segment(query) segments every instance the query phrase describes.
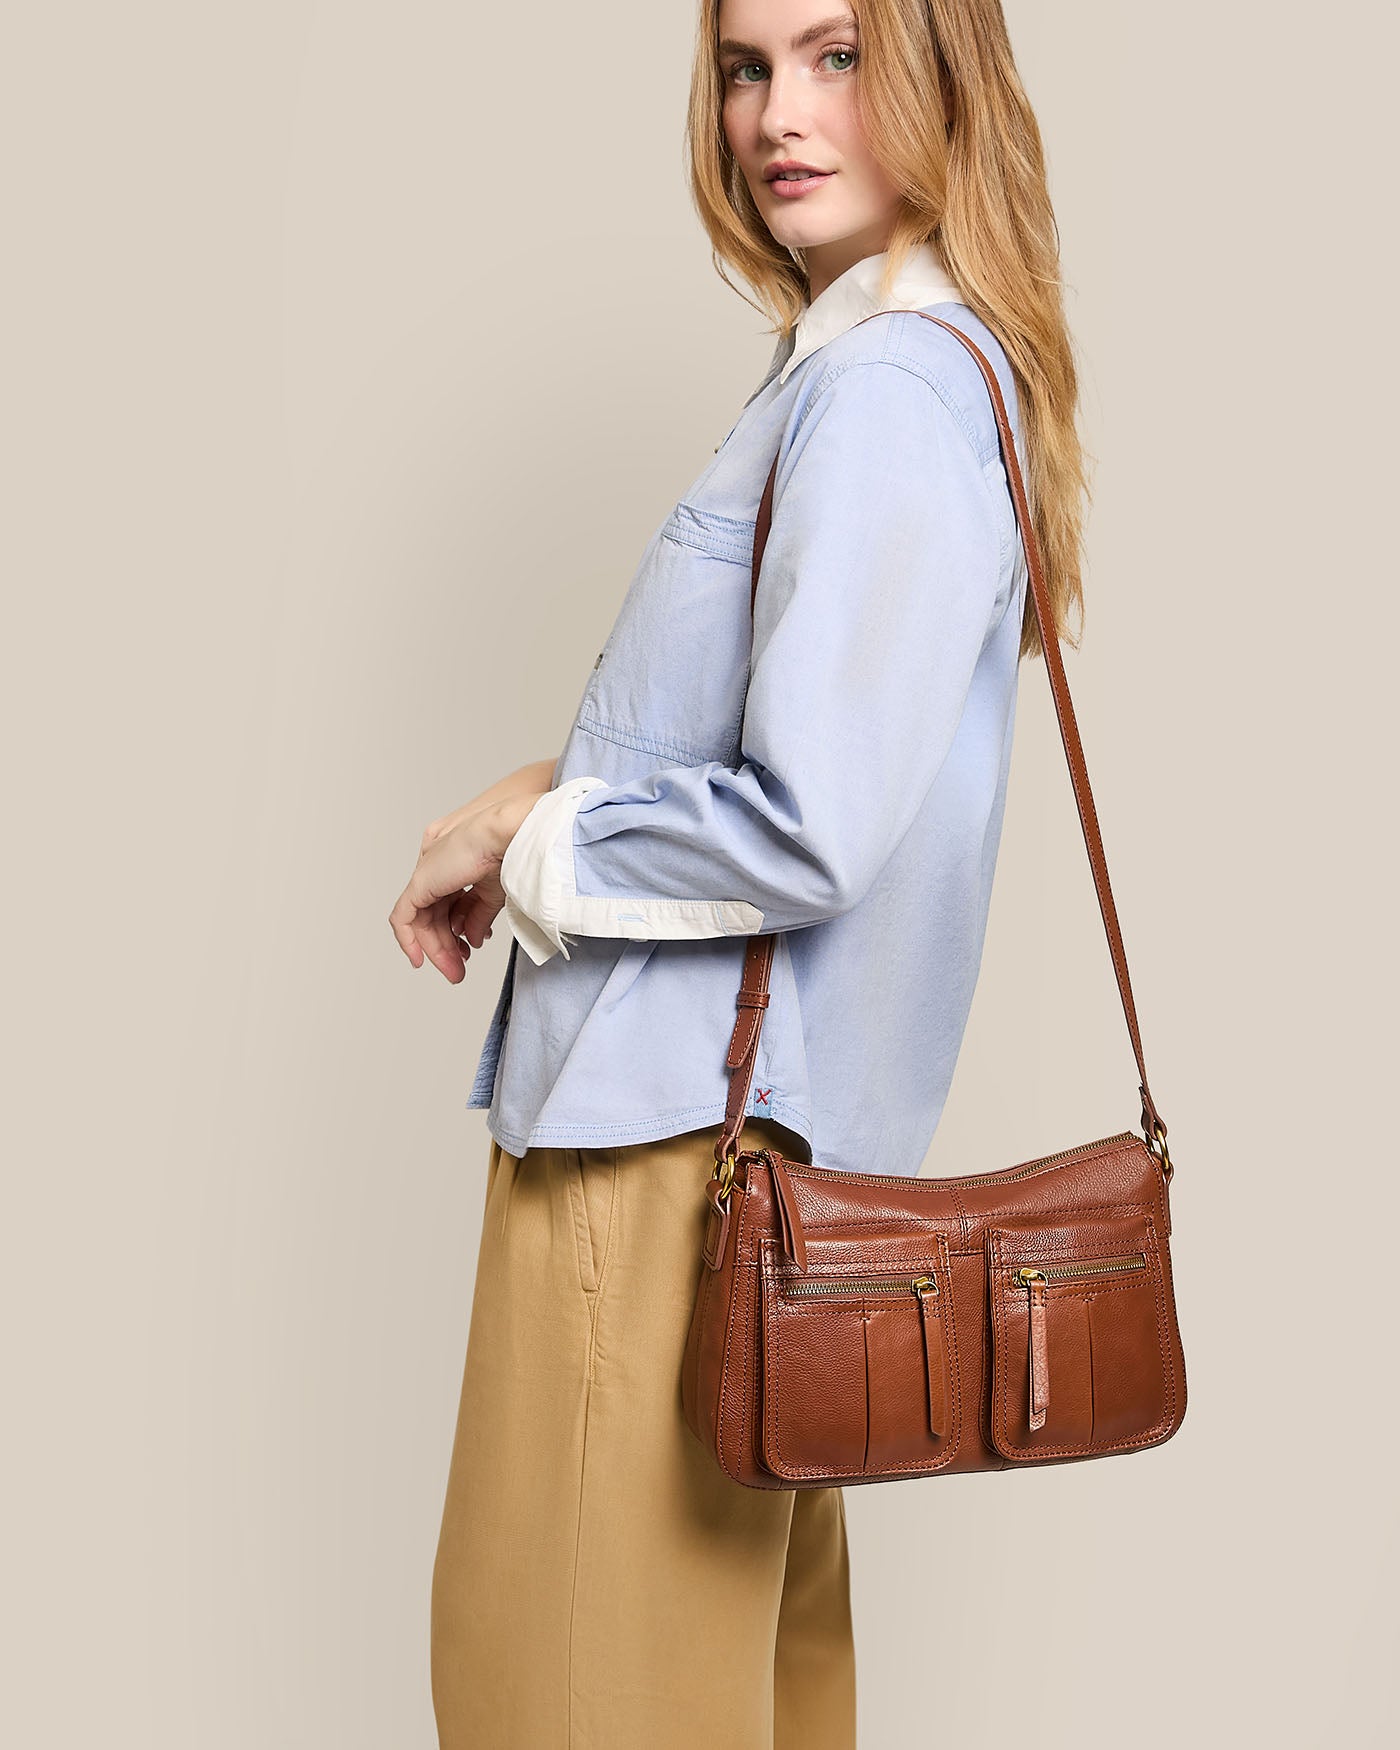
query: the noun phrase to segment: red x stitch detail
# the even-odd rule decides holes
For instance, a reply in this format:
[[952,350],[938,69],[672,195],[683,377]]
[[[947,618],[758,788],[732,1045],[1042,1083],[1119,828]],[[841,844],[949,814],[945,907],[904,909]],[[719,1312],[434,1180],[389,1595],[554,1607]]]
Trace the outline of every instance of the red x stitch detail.
[[768,1100],[773,1090],[770,1087],[766,1089],[755,1088],[758,1105],[768,1104]]

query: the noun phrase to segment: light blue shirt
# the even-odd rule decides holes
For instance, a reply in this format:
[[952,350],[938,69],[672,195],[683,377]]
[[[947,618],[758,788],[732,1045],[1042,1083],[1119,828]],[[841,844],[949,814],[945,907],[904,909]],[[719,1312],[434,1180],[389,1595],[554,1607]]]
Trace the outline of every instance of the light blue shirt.
[[[488,1108],[488,1129],[504,1148],[630,1144],[723,1123],[729,1078],[725,1063],[747,934],[778,933],[755,1075],[745,1108],[794,1132],[793,1154],[836,1169],[914,1174],[920,1167],[947,1098],[980,963],[1011,755],[1027,575],[989,397],[974,360],[952,335],[910,313],[904,308],[838,332],[796,356],[803,332],[782,345],[731,432],[649,541],[583,696],[532,832],[520,837],[519,883],[501,882],[538,916],[521,912],[468,1105]],[[998,341],[966,305],[945,294],[925,306],[969,334],[995,368],[1025,467],[1014,377]],[[781,451],[770,530],[751,621],[750,569],[757,504],[775,451]],[[539,910],[543,869],[554,915]]]

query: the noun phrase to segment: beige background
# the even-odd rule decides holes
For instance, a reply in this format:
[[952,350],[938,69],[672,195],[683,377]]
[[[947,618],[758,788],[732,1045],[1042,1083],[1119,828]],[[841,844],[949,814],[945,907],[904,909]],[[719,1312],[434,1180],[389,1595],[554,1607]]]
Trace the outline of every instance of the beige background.
[[[9,1029],[4,1257],[5,1741],[33,1750],[418,1750],[434,1743],[427,1683],[427,1593],[467,1326],[488,1135],[463,1107],[508,945],[501,930],[459,989],[401,959],[385,922],[427,822],[522,762],[554,754],[646,536],[719,442],[770,355],[759,319],[715,279],[681,178],[691,7],[483,9],[423,0],[252,0],[31,9],[6,28],[5,669]],[[848,1491],[866,1746],[934,1733],[943,1743],[1380,1745],[1393,1710],[1396,1394],[1392,659],[1393,283],[1381,9],[1013,2],[1007,14],[1048,145],[1097,471],[1087,638],[1069,663],[1134,971],[1152,1079],[1177,1160],[1174,1246],[1192,1406],[1175,1441],[1125,1462]],[[1025,666],[1013,785],[986,960],[958,1079],[928,1170],[983,1171],[1137,1123],[1135,1081],[1040,664]]]

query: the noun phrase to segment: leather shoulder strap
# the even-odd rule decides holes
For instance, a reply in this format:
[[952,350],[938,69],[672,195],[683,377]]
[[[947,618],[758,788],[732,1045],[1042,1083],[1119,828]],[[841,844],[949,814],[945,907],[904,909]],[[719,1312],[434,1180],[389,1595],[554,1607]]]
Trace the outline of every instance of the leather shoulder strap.
[[[1166,1130],[1150,1094],[1129,972],[1083,752],[1047,593],[1036,536],[1005,404],[995,372],[980,348],[955,325],[921,310],[912,312],[952,333],[972,354],[991,394],[1000,445],[1027,562],[1030,588],[1065,753],[1128,1030],[1140,1078],[1141,1120],[1149,1144],[1165,1160]],[[718,1163],[737,1147],[768,993],[774,934],[749,937],[738,998],[739,1011],[727,1056],[730,1080],[725,1124],[714,1149]],[[755,600],[762,558],[770,527],[778,460],[775,456],[761,497],[756,519],[751,585],[751,612]]]

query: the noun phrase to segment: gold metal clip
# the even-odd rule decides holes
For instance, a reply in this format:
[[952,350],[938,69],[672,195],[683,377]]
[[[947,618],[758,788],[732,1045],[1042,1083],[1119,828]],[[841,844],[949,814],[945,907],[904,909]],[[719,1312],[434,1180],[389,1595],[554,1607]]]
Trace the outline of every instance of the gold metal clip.
[[712,1177],[719,1181],[718,1201],[722,1204],[727,1202],[734,1177],[737,1157],[735,1150],[731,1144],[723,1162],[717,1162]]
[[1146,1136],[1147,1145],[1161,1163],[1165,1182],[1170,1183],[1174,1170],[1166,1144],[1166,1127],[1158,1118],[1154,1123],[1152,1132]]

